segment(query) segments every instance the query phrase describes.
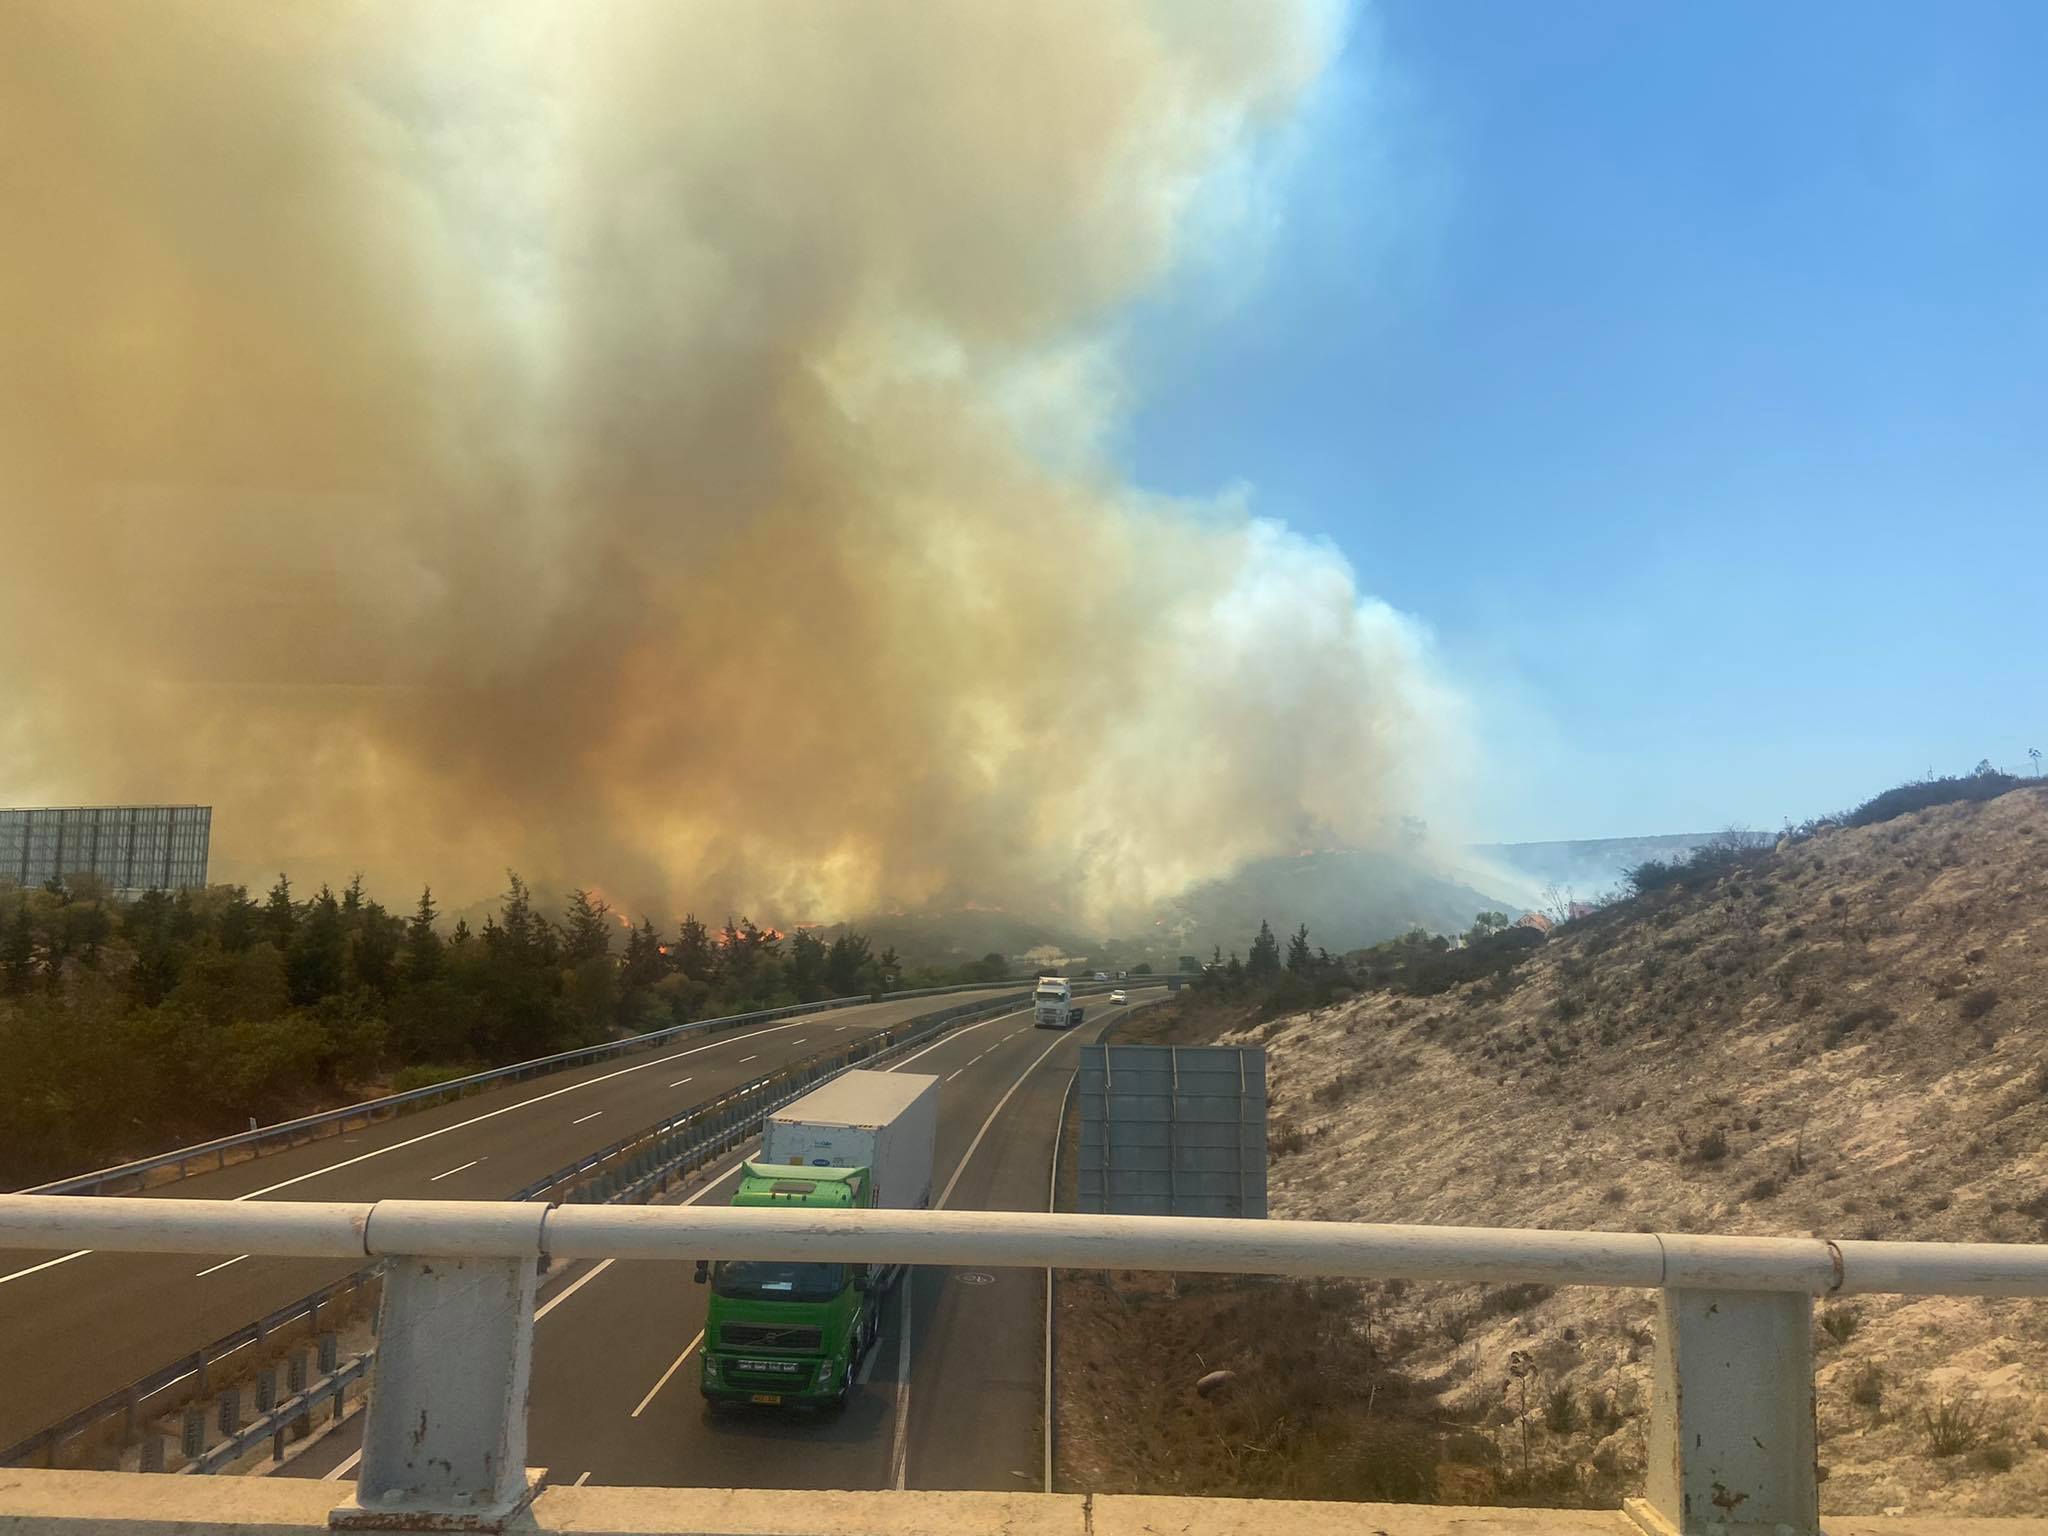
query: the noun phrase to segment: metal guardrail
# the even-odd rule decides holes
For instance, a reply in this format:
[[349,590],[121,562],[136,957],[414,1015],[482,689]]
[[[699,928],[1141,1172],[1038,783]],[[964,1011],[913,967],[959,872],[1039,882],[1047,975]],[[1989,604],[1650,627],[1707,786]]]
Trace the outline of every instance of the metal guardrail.
[[[978,1003],[923,1022],[927,1026],[870,1053],[852,1049],[847,1058],[828,1070],[769,1077],[760,1083],[774,1090],[765,1101],[756,1102],[728,1134],[711,1133],[644,1164],[635,1162],[629,1182],[607,1176],[593,1189],[578,1192],[601,1203],[637,1203],[665,1190],[675,1174],[697,1172],[721,1153],[758,1135],[757,1120],[804,1095],[819,1083],[857,1066],[877,1064],[902,1054],[978,1014],[994,1013],[1017,1002],[1013,997],[995,1005]],[[348,1385],[365,1380],[376,1362],[379,1347],[372,1345],[306,1392],[281,1404],[191,1459],[180,1471],[186,1473],[214,1473],[230,1467],[267,1438],[272,1442],[274,1459],[281,1455],[283,1433],[321,1401],[333,1395],[338,1419],[341,1395]],[[583,1163],[530,1187],[514,1199],[529,1201],[592,1170]],[[382,1274],[382,1262],[362,1269],[351,1278],[367,1290]],[[12,1464],[12,1452],[0,1455],[0,1465]]]
[[273,1460],[282,1460],[283,1441],[293,1423],[310,1418],[312,1410],[332,1398],[336,1422],[342,1418],[347,1387],[364,1380],[375,1360],[374,1348],[338,1365],[337,1369],[309,1385],[306,1390],[282,1402],[189,1460],[180,1471],[189,1474],[214,1474],[233,1465],[266,1440],[272,1443]]
[[[841,1071],[892,1056],[982,1014],[994,1014],[1029,1001],[1029,992],[1019,992],[973,1002],[913,1019],[835,1048],[810,1055],[716,1098],[634,1133],[511,1194],[512,1201],[595,1199],[603,1201],[642,1199],[682,1171],[694,1170],[719,1152],[752,1137],[757,1120]],[[377,1284],[383,1266],[375,1263],[324,1286],[94,1402],[0,1451],[0,1466],[56,1463],[59,1447],[116,1416],[131,1426],[157,1396],[196,1375],[200,1393],[207,1391],[210,1366],[303,1318],[317,1330],[320,1309],[342,1295],[361,1296]],[[986,984],[893,995],[899,998],[987,991]],[[612,1181],[597,1190],[589,1187],[606,1178]],[[1115,984],[1088,984],[1097,990]]]
[[0,1196],[0,1246],[195,1253],[235,1252],[386,1259],[377,1390],[370,1401],[353,1504],[335,1511],[332,1529],[464,1528],[499,1530],[531,1502],[539,1483],[526,1472],[526,1409],[538,1263],[543,1259],[736,1259],[1151,1270],[1658,1288],[1646,1496],[1626,1506],[1644,1529],[1688,1536],[1819,1535],[1812,1303],[1816,1296],[1876,1293],[2048,1296],[2048,1244],[1947,1244],[947,1210],[887,1211],[406,1201],[303,1205]]
[[457,1098],[496,1082],[522,1080],[657,1047],[678,1038],[855,1006],[988,989],[1005,983],[973,983],[956,986],[859,995],[697,1021],[512,1064],[223,1137],[21,1190],[23,1194],[108,1193],[110,1186],[132,1182],[134,1192],[150,1187],[149,1174],[172,1167],[184,1178],[191,1164],[211,1160],[215,1168],[225,1167],[230,1153],[247,1149],[256,1157],[318,1140],[323,1133],[339,1134],[351,1125]]
[[[0,1451],[0,1466],[54,1464],[57,1448],[116,1418],[130,1428],[142,1417],[160,1411],[153,1402],[192,1377],[195,1392],[201,1396],[210,1391],[213,1367],[247,1347],[266,1345],[279,1333],[303,1320],[309,1333],[319,1333],[323,1307],[350,1310],[373,1299],[371,1292],[381,1275],[381,1264],[365,1266],[191,1352]],[[125,1197],[82,1197],[0,1196],[4,1199],[31,1198],[92,1198],[119,1199]]]

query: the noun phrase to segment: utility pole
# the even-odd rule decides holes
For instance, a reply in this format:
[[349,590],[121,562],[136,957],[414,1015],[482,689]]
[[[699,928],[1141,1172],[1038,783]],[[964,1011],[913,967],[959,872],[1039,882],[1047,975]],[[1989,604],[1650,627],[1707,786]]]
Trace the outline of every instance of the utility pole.
[[2028,754],[2033,763],[2034,775],[2037,779],[2041,777],[2041,769],[2042,753],[2039,748],[2029,748]]

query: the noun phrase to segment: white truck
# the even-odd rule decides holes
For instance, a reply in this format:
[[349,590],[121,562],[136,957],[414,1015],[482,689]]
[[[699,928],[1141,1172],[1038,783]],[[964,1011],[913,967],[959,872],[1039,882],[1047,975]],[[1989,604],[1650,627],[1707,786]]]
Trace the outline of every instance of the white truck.
[[1083,1022],[1083,1008],[1074,1004],[1071,983],[1066,977],[1039,977],[1034,993],[1034,1026],[1041,1028],[1071,1028]]
[[932,1076],[857,1070],[845,1073],[771,1115],[765,1123],[761,1162],[775,1165],[824,1168],[863,1168],[869,1170],[873,1188],[866,1204],[881,1209],[923,1209],[931,1205],[939,1078]]

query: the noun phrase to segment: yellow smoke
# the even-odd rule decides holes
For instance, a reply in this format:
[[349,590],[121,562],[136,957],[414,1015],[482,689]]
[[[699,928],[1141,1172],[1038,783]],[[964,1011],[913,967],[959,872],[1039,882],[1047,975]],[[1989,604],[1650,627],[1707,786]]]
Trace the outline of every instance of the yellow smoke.
[[659,913],[684,904],[814,919],[924,901],[988,901],[1105,918],[1316,834],[1369,843],[1442,772],[1453,711],[1400,617],[1360,598],[1342,561],[1232,507],[1165,503],[1121,484],[1096,449],[1121,402],[1111,331],[1119,309],[1169,276],[1203,183],[1288,119],[1327,62],[1338,28],[1316,5],[611,3],[442,7],[177,0],[115,8],[14,0],[0,21],[0,800],[212,802],[218,875],[332,877],[360,866],[388,900],[425,878],[458,899],[497,888],[503,867],[604,886]]

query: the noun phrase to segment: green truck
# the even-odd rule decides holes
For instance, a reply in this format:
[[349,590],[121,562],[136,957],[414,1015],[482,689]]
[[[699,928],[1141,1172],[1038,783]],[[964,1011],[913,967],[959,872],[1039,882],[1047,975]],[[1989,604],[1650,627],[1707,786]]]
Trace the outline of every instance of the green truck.
[[[904,1267],[774,1260],[726,1260],[698,1265],[696,1278],[710,1287],[699,1385],[706,1401],[837,1408],[843,1406],[880,1331],[882,1304]],[[768,1118],[760,1159],[745,1163],[734,1206],[822,1209],[926,1209],[931,1201],[939,1081],[936,1077],[858,1070],[843,1075]]]

